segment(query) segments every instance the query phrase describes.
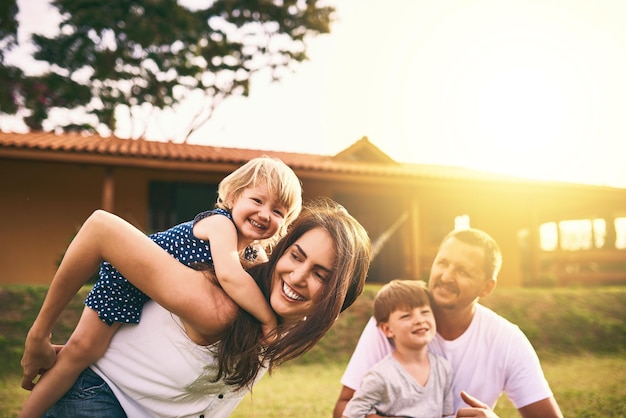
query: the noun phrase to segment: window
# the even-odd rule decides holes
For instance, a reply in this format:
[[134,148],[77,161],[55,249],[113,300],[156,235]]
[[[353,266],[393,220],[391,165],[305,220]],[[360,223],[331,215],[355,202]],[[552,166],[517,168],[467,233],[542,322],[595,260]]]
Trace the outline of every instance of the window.
[[217,185],[213,184],[169,182],[151,182],[149,188],[149,233],[165,230],[179,223],[192,220],[195,215],[205,210],[214,209],[217,198]]
[[[612,247],[613,243],[607,243],[607,240],[610,235],[607,226],[606,220],[601,218],[588,219],[566,220],[556,222],[551,222],[545,223],[540,226],[540,242],[542,251],[553,251],[559,249],[573,251],[600,248]],[[614,224],[615,232],[615,248],[620,249],[626,249],[626,217],[615,218]]]
[[616,234],[616,238],[615,245],[616,249],[626,249],[626,217],[619,217],[621,218],[616,218],[614,223]]
[[466,215],[460,215],[455,217],[454,224],[454,229],[457,230],[469,229],[470,227],[470,219],[469,215],[464,214]]
[[549,222],[541,225],[540,228],[540,243],[542,251],[555,251],[558,247],[558,235],[557,224],[554,222]]
[[558,225],[559,229],[559,238],[560,248],[564,250],[586,250],[592,248],[592,240],[593,228],[591,220],[574,220],[560,221]]

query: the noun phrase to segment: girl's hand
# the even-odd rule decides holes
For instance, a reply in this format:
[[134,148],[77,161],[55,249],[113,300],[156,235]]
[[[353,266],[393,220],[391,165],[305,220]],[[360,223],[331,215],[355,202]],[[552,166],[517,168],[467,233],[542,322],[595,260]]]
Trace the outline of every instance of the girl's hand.
[[276,340],[277,336],[276,331],[278,325],[275,316],[271,322],[262,324],[262,345],[268,345]]

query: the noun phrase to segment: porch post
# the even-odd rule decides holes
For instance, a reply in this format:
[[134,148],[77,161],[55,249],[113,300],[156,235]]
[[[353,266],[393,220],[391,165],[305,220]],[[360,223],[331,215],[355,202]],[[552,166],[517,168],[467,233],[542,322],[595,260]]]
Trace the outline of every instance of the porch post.
[[412,197],[409,201],[409,206],[408,211],[409,215],[408,230],[408,235],[409,245],[406,247],[409,248],[409,254],[406,254],[405,270],[407,270],[408,276],[413,279],[420,279],[421,277],[423,254],[422,256],[421,239],[421,231],[419,219],[419,205],[416,198]]
[[102,209],[103,209],[109,212],[113,212],[114,206],[114,185],[115,187],[113,172],[113,167],[105,167],[103,182],[102,197]]

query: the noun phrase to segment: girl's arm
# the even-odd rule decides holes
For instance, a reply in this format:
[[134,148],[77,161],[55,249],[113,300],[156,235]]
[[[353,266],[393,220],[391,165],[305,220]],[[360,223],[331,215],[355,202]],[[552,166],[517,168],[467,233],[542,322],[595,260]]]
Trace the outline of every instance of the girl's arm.
[[254,280],[245,270],[242,265],[240,259],[237,231],[232,221],[225,216],[214,215],[203,219],[196,223],[194,227],[194,235],[202,239],[209,240],[215,273],[220,285],[233,301],[260,321],[263,327],[263,332],[266,337],[277,327],[277,319],[267,300]]
[[238,308],[202,272],[196,271],[180,263],[139,230],[119,217],[98,209],[85,222],[68,248],[51,284],[41,309],[27,336],[22,364],[24,368],[23,385],[33,380],[41,368],[50,368],[54,353],[49,341],[49,336],[53,325],[61,312],[103,260],[109,261],[132,283],[166,309],[180,317],[194,332],[209,339],[222,333],[235,317]]

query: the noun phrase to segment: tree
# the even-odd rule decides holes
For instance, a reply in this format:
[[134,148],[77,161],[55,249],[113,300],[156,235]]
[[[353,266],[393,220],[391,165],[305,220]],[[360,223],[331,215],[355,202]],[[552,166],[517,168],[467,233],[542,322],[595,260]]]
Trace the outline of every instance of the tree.
[[18,108],[18,102],[20,83],[23,77],[23,72],[17,67],[6,64],[5,58],[5,53],[15,46],[17,42],[17,31],[18,25],[16,17],[18,10],[16,0],[3,0],[0,4],[0,87],[0,113],[14,114]]
[[51,72],[28,80],[25,84],[24,106],[32,112],[24,121],[32,129],[41,129],[52,108],[81,109],[96,122],[60,126],[66,130],[115,130],[118,112],[125,110],[136,125],[135,136],[145,136],[146,122],[132,117],[136,109],[150,109],[154,112],[173,108],[192,93],[202,92],[204,105],[197,109],[181,137],[185,138],[209,119],[220,102],[232,95],[248,95],[252,76],[261,71],[270,71],[273,80],[278,80],[298,63],[306,59],[306,37],[329,32],[334,7],[319,5],[317,0],[222,0],[204,1],[205,8],[192,9],[182,6],[175,0],[113,0],[98,2],[91,0],[51,0],[63,17],[58,35],[50,38],[40,35],[32,35],[37,49],[34,58],[50,63]]

